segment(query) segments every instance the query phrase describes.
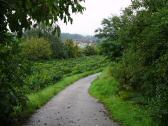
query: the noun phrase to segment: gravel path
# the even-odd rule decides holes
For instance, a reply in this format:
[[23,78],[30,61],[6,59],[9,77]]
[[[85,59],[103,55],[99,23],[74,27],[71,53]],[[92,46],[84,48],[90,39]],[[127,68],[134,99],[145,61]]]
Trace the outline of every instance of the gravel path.
[[96,74],[84,78],[77,81],[72,85],[68,87],[57,95],[50,101],[44,106],[40,109],[26,122],[24,126],[118,126],[118,125],[109,119],[104,108],[102,104],[98,103],[97,100],[92,97],[88,94],[88,89],[91,84],[91,82],[95,79],[97,75]]

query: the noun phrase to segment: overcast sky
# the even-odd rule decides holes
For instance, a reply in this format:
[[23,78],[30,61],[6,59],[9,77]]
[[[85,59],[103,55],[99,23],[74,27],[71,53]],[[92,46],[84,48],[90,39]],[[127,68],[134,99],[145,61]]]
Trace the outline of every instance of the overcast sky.
[[118,15],[120,14],[122,9],[123,9],[129,5],[130,5],[131,1],[132,0],[85,0],[84,7],[85,5],[86,9],[83,13],[84,14],[77,14],[72,16],[73,18],[73,24],[67,24],[67,25],[61,22],[58,23],[61,28],[62,33],[63,32],[70,33],[75,33],[85,35],[94,35],[94,30],[101,26],[101,21],[105,18],[109,17],[111,15]]

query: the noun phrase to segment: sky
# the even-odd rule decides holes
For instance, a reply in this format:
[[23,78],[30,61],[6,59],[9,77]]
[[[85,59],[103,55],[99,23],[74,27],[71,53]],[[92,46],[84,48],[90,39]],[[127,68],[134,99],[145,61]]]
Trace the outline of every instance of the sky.
[[62,32],[69,33],[87,35],[94,35],[94,31],[98,28],[101,27],[101,21],[105,18],[107,18],[113,15],[120,15],[122,9],[123,9],[129,5],[130,5],[131,1],[132,0],[85,0],[85,3],[82,3],[86,9],[83,13],[84,14],[77,13],[79,14],[73,14],[72,16],[73,20],[73,24],[68,23],[67,25],[62,22],[64,21],[59,21],[58,24],[60,27]]

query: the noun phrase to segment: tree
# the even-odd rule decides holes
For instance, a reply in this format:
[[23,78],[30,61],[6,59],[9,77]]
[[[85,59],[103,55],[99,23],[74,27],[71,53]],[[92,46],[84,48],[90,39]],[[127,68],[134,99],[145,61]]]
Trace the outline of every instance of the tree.
[[[12,122],[8,120],[13,120],[14,116],[16,119],[18,107],[21,112],[24,107],[27,100],[25,96],[24,91],[22,93],[24,82],[24,78],[26,74],[25,68],[23,68],[27,66],[23,63],[22,57],[20,55],[20,45],[16,37],[17,36],[11,36],[9,32],[20,37],[21,37],[23,31],[30,28],[34,25],[34,27],[41,22],[51,26],[57,22],[59,18],[65,22],[65,23],[70,22],[72,23],[71,13],[83,12],[84,8],[80,3],[83,0],[26,0],[0,0],[0,59],[1,57],[0,64],[0,94],[1,98],[0,107],[0,119],[1,117],[0,123],[4,124]],[[60,32],[60,28],[55,24],[55,30]]]
[[114,68],[113,72],[113,76],[119,81],[120,85],[120,91],[128,91],[133,93],[136,92],[134,96],[130,96],[136,99],[140,99],[133,102],[140,103],[147,106],[150,110],[151,117],[159,123],[159,126],[168,126],[167,118],[168,119],[168,72],[168,45],[168,15],[168,7],[167,9],[168,1],[166,0],[133,0],[131,5],[123,10],[122,15],[116,18],[117,22],[112,21],[113,17],[103,22],[106,24],[103,29],[99,30],[99,36],[106,40],[113,40],[111,41],[106,41],[102,42],[105,48],[106,52],[112,53],[112,57],[115,48],[113,46],[119,44],[122,48],[122,53],[121,57]]
[[115,60],[121,57],[122,55],[123,47],[121,43],[120,44],[118,40],[119,34],[119,32],[118,34],[120,27],[121,29],[121,19],[119,17],[115,16],[114,17],[106,19],[103,20],[102,23],[103,28],[100,28],[95,31],[96,33],[96,38],[97,36],[100,40],[101,38],[101,44],[100,42],[101,47],[100,49],[101,53],[107,56],[111,59]]
[[[59,0],[61,1],[53,0],[38,1],[34,0],[0,0],[0,18],[1,16],[0,25],[0,34],[3,34],[0,41],[2,42],[2,41],[5,36],[4,32],[5,33],[8,31],[7,26],[8,25],[11,32],[16,32],[19,36],[22,34],[23,28],[27,29],[28,28],[35,22],[35,24],[42,22],[46,23],[47,25],[51,25],[55,23],[58,19],[64,20],[64,21],[66,24],[69,20],[72,24],[71,12],[72,13],[82,12],[84,9],[85,8],[81,6],[80,3],[83,0]],[[58,27],[55,28],[58,29]]]
[[24,32],[23,34],[23,38],[28,38],[32,37],[41,38],[41,37],[46,39],[50,42],[53,54],[52,56],[53,58],[57,58],[61,59],[66,57],[65,54],[64,47],[64,43],[62,42],[58,32],[56,31],[55,30],[52,26],[46,26],[45,24],[39,23],[41,24],[38,24],[36,28],[33,28]]

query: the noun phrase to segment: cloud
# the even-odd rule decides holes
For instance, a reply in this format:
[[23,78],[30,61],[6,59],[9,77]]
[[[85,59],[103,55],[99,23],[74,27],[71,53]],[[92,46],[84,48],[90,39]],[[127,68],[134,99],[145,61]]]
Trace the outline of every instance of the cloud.
[[60,25],[62,33],[63,32],[74,33],[86,35],[94,35],[94,31],[99,27],[100,27],[101,22],[103,19],[108,17],[112,15],[120,15],[122,9],[123,9],[129,5],[130,5],[131,1],[132,0],[85,0],[84,7],[85,5],[86,9],[83,13],[84,14],[73,14],[73,24],[67,24],[67,25],[60,21],[59,22],[58,24]]

